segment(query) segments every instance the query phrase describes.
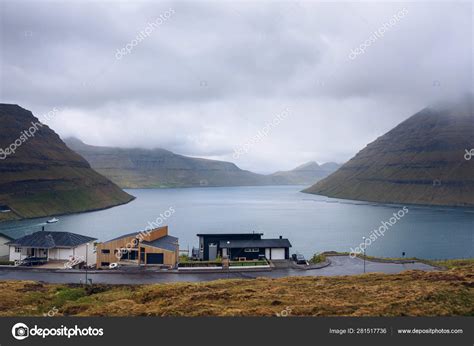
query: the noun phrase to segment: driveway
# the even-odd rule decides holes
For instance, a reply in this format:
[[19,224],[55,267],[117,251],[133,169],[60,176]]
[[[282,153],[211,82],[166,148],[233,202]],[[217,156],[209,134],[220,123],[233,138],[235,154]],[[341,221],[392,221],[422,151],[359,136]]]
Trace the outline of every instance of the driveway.
[[[258,277],[268,277],[275,278],[293,276],[323,276],[354,275],[363,273],[364,261],[358,258],[353,259],[348,256],[332,256],[328,257],[332,264],[321,269],[301,270],[291,268],[277,269],[272,271],[254,272],[192,273],[174,273],[146,271],[125,273],[89,273],[87,278],[92,279],[93,283],[116,284],[144,284],[174,282],[190,282],[209,281],[221,279],[242,278],[250,279]],[[0,280],[27,280],[42,281],[52,283],[78,283],[85,280],[85,272],[74,271],[68,272],[60,272],[42,271],[41,269],[19,270],[4,270],[0,269]],[[419,262],[406,264],[390,263],[383,263],[366,261],[366,272],[377,272],[391,274],[398,273],[407,270],[422,270],[426,271],[435,270],[436,268]]]

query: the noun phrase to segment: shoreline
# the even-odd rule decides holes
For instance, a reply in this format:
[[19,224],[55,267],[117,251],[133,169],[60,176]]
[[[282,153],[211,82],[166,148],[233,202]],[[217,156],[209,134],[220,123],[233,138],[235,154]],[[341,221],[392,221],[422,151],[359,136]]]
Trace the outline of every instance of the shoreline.
[[[1,225],[7,222],[12,222],[29,221],[37,219],[60,216],[78,215],[87,213],[91,212],[95,212],[110,209],[116,207],[122,206],[130,203],[137,199],[138,198],[132,195],[131,196],[132,198],[128,201],[106,207],[93,209],[89,210],[74,212],[70,212],[54,214],[50,214],[42,216],[29,217],[25,217],[19,216],[21,215],[16,212],[14,212],[17,215],[21,218],[13,219],[0,220],[0,224]],[[13,209],[11,209],[13,213]]]
[[[329,198],[335,200],[348,201],[344,203],[356,205],[366,205],[368,204],[374,206],[393,208],[399,208],[405,206],[409,206],[418,208],[429,209],[437,208],[441,210],[454,210],[458,211],[461,210],[465,210],[468,212],[474,212],[474,205],[466,205],[468,206],[460,205],[452,205],[430,204],[415,203],[405,202],[390,202],[356,199],[336,197],[320,194],[310,192],[306,192],[307,188],[299,191],[300,192],[309,195],[319,196]],[[355,203],[349,203],[351,202],[357,202]],[[356,203],[361,202],[363,203]]]

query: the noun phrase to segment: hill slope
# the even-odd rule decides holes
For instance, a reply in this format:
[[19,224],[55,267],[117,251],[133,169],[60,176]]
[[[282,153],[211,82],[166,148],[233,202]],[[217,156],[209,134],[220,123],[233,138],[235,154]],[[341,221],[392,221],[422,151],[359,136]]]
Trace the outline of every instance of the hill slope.
[[68,146],[86,159],[94,169],[110,179],[123,188],[149,188],[172,187],[213,186],[236,186],[269,185],[273,183],[272,179],[266,176],[243,170],[229,162],[219,161],[188,157],[162,149],[155,149],[151,150],[145,149],[103,147],[87,145],[75,138],[70,138],[65,140]]
[[345,199],[362,200],[389,203],[403,203],[446,206],[455,206],[474,207],[474,159],[468,161],[464,158],[465,150],[474,148],[474,121],[472,96],[468,96],[457,102],[424,109],[403,122],[387,133],[368,145],[337,171],[304,191],[310,193]]
[[[0,213],[0,221],[11,219],[41,217],[45,216],[102,209],[129,202],[133,198],[107,179],[91,169],[90,165],[80,156],[69,149],[61,140],[58,135],[47,126],[40,123],[32,113],[16,105],[0,104],[0,148],[2,149],[0,158],[0,206],[4,209],[11,209],[12,212]],[[6,155],[4,150],[17,141],[23,135],[25,140],[17,147],[14,154]],[[33,136],[26,136],[24,132],[33,126],[31,124],[36,124],[37,129]]]
[[233,163],[229,162],[183,156],[164,149],[151,149],[103,147],[88,145],[76,138],[69,138],[64,141],[72,149],[84,157],[95,170],[107,177],[123,188],[151,188],[174,187],[219,186],[249,186],[272,185],[309,185],[326,176],[335,170],[334,163],[325,164],[320,166],[315,162],[308,166],[304,165],[294,170],[285,172],[279,172],[269,175],[258,174],[241,169]]
[[0,316],[41,316],[55,306],[59,316],[260,316],[277,316],[285,311],[292,316],[472,316],[474,312],[474,282],[472,260],[463,260],[455,268],[445,271],[406,271],[396,274],[373,273],[353,276],[315,276],[290,277],[274,279],[258,278],[251,280],[238,279],[193,283],[173,283],[146,285],[108,285],[94,284],[94,286],[55,284],[27,281],[0,281],[0,292],[2,299],[0,306]]
[[295,169],[288,171],[281,171],[274,173],[271,175],[275,180],[280,179],[296,185],[308,185],[313,184],[318,181],[326,177],[330,174],[337,170],[340,166],[339,164],[331,162],[320,165],[316,162],[312,161],[297,167]]

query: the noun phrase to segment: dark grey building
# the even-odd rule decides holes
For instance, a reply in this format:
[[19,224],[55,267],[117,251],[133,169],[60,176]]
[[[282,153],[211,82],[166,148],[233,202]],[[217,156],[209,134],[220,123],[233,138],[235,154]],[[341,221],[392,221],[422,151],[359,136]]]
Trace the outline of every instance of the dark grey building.
[[278,260],[289,259],[289,249],[291,246],[289,240],[281,237],[276,239],[262,239],[262,233],[230,233],[228,234],[198,234],[199,240],[199,259],[204,260],[213,260],[217,258],[226,256],[232,260],[237,260],[241,259],[252,260],[264,257],[269,260]]

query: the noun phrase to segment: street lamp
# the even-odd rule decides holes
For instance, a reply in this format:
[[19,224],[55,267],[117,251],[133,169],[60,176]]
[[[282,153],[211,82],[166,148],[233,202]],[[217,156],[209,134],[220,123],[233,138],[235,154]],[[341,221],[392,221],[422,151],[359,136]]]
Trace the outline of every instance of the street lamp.
[[85,278],[85,282],[87,286],[88,284],[88,253],[89,243],[86,243],[86,261],[85,265],[86,267]]
[[361,238],[363,239],[364,247],[363,253],[364,255],[364,260],[363,258],[364,264],[364,273],[366,273],[366,246],[365,241],[366,237],[364,236]]

